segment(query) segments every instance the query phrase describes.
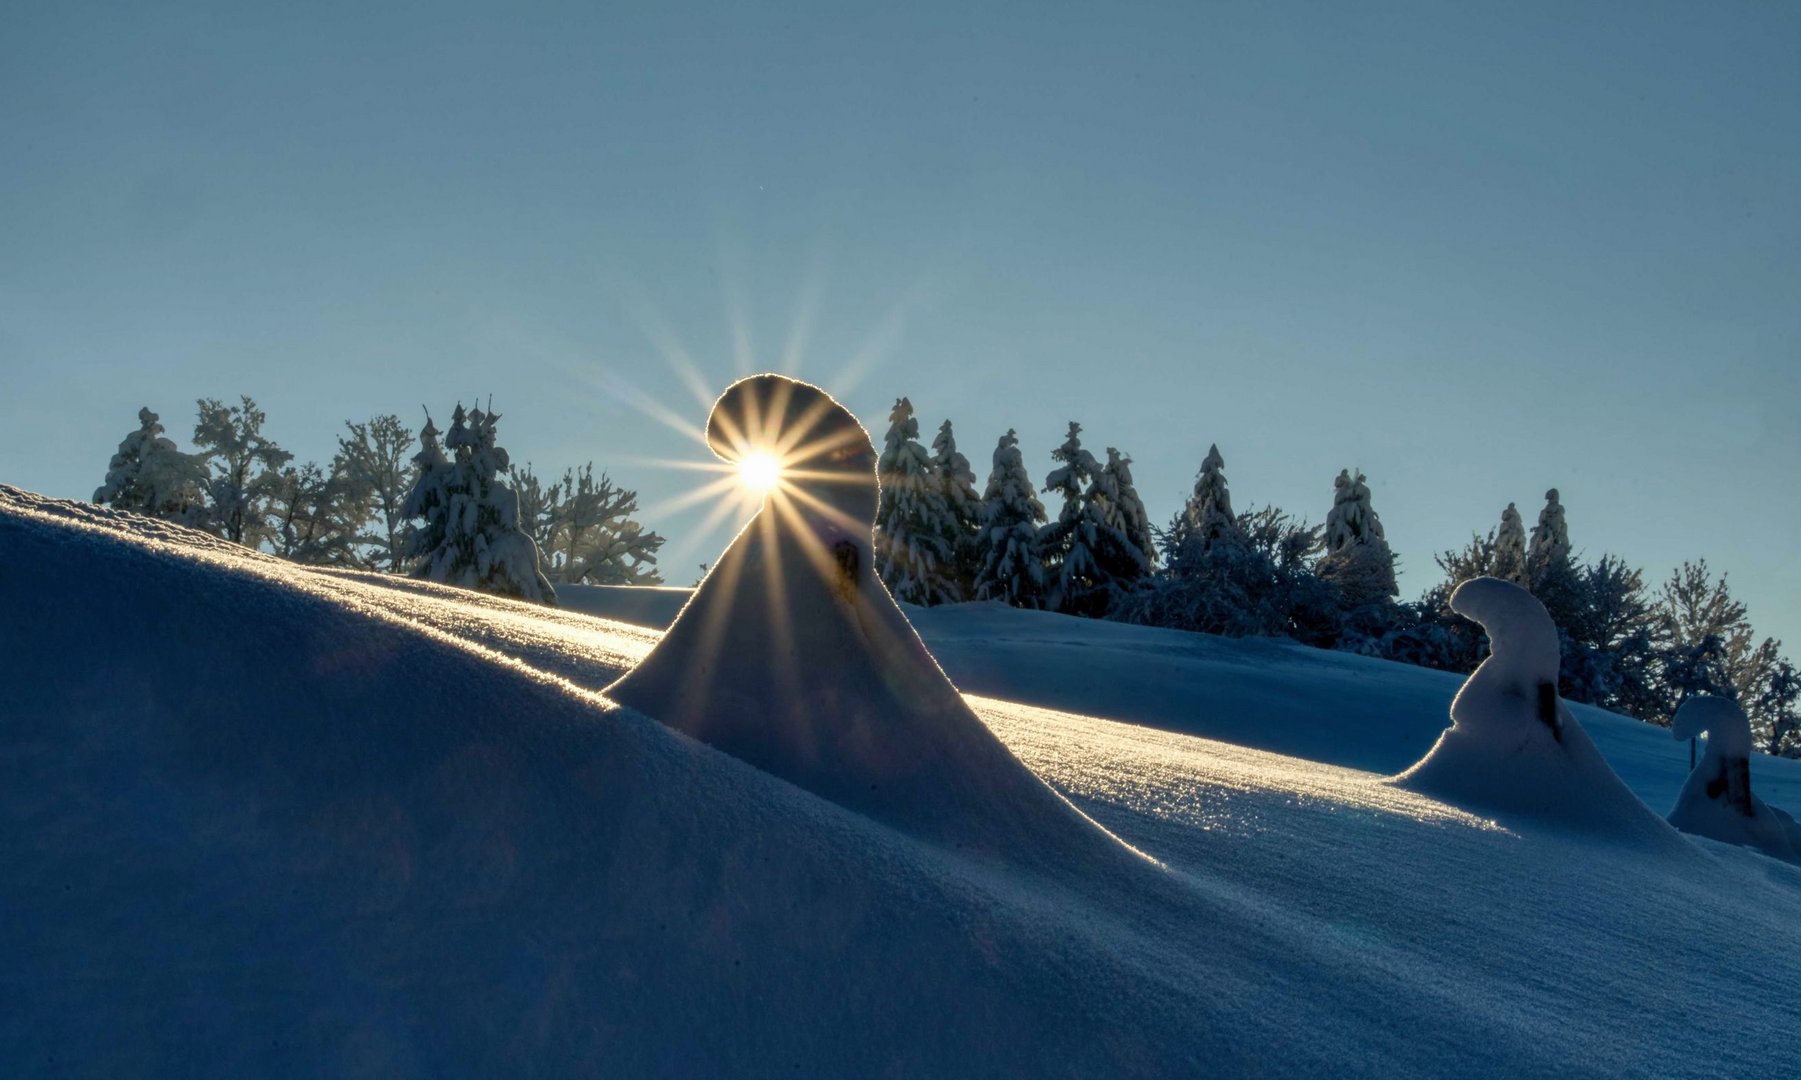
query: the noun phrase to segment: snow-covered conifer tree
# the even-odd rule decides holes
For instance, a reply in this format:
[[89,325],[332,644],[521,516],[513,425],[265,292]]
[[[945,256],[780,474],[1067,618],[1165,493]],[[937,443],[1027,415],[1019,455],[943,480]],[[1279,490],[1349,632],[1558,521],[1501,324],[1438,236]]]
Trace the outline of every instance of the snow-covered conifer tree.
[[1527,548],[1527,535],[1515,503],[1510,502],[1502,513],[1501,522],[1494,544],[1492,575],[1519,584],[1526,584]]
[[427,576],[428,556],[445,546],[450,532],[449,514],[456,471],[439,442],[440,433],[427,412],[425,423],[419,434],[421,448],[411,459],[414,472],[413,484],[402,505],[402,518],[411,521],[421,519],[423,523],[409,527],[403,559],[413,565],[415,576]]
[[875,559],[878,574],[898,601],[924,605],[961,601],[954,578],[953,551],[948,538],[955,533],[949,507],[926,449],[918,442],[918,427],[909,398],[897,398],[878,463],[880,494],[875,529]]
[[1114,448],[1107,447],[1108,462],[1102,471],[1116,511],[1110,524],[1122,531],[1128,543],[1138,551],[1147,572],[1154,563],[1155,553],[1154,538],[1145,507],[1136,489],[1130,467],[1133,459]]
[[1201,467],[1192,493],[1183,510],[1179,512],[1165,536],[1165,557],[1170,570],[1179,576],[1198,565],[1206,554],[1221,545],[1236,548],[1243,546],[1246,538],[1232,509],[1228,485],[1223,471],[1224,461],[1216,445],[1211,445]]
[[1571,551],[1564,511],[1557,488],[1546,492],[1546,503],[1531,534],[1527,558],[1527,567],[1535,586],[1549,574],[1568,567]]
[[466,413],[459,403],[444,444],[453,456],[447,461],[428,416],[420,453],[414,459],[420,474],[404,508],[409,517],[424,517],[426,526],[416,532],[409,550],[416,559],[413,575],[446,584],[554,604],[555,591],[541,569],[540,554],[532,538],[520,528],[518,497],[499,476],[509,465],[507,452],[496,444],[496,415],[476,409]]
[[1101,469],[1091,453],[1080,445],[1080,424],[1070,420],[1065,442],[1052,452],[1052,458],[1062,464],[1048,475],[1043,492],[1061,494],[1062,504],[1058,518],[1041,528],[1037,541],[1040,558],[1045,564],[1049,582],[1047,607],[1068,612],[1087,602],[1090,594],[1100,586],[1095,552],[1099,514],[1091,495]]
[[978,565],[975,586],[976,599],[1003,601],[1013,606],[1033,608],[1042,606],[1046,583],[1045,568],[1037,553],[1036,540],[1040,524],[1045,521],[1045,513],[1026,472],[1015,431],[1010,430],[998,440],[983,497],[982,524],[977,543]]
[[249,396],[242,396],[238,406],[226,406],[214,399],[200,399],[193,440],[202,457],[208,461],[213,471],[207,486],[209,509],[217,532],[226,539],[252,548],[273,537],[273,528],[268,518],[269,502],[280,482],[281,470],[294,457],[261,434],[266,417]]
[[952,550],[953,577],[961,598],[974,597],[974,581],[978,566],[977,541],[981,526],[983,504],[974,484],[975,478],[968,459],[958,451],[950,419],[945,419],[932,445],[932,468],[946,504],[951,533],[947,538]]
[[1040,530],[1039,545],[1049,579],[1048,607],[1069,613],[1091,616],[1105,615],[1118,591],[1143,578],[1149,571],[1149,558],[1132,538],[1134,530],[1148,531],[1129,473],[1129,459],[1122,459],[1116,450],[1109,450],[1109,465],[1103,466],[1080,444],[1080,424],[1071,421],[1065,442],[1052,454],[1062,465],[1047,476],[1046,492],[1061,492],[1064,501],[1058,519]]
[[146,407],[139,410],[139,428],[127,434],[112,457],[103,483],[94,493],[92,501],[194,527],[204,527],[206,520],[204,485],[208,478],[206,466],[198,456],[182,453],[166,435],[157,415]]
[[1357,607],[1383,601],[1397,594],[1393,553],[1387,544],[1382,526],[1371,504],[1371,492],[1361,471],[1353,477],[1348,470],[1342,470],[1335,482],[1334,505],[1328,514],[1325,527],[1326,553],[1320,564],[1319,573],[1338,587],[1348,607]]

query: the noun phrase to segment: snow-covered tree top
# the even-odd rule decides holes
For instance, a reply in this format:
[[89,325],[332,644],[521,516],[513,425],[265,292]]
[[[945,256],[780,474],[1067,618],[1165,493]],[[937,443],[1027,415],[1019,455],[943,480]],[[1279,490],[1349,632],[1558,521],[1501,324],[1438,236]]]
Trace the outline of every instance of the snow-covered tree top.
[[972,484],[974,480],[974,475],[967,458],[958,451],[951,420],[945,419],[932,443],[935,464],[939,467],[940,474],[961,479],[965,478]]
[[885,437],[885,446],[891,448],[904,441],[917,440],[919,433],[918,423],[914,416],[914,411],[909,398],[903,396],[897,398],[889,416],[890,427]]
[[1004,435],[1000,436],[992,456],[992,470],[983,496],[990,519],[996,516],[998,508],[1005,507],[1021,510],[1034,520],[1044,520],[1044,510],[1027,475],[1015,430],[1010,428]]
[[1359,472],[1353,477],[1349,470],[1342,470],[1334,482],[1334,504],[1328,515],[1325,528],[1327,551],[1336,552],[1358,543],[1385,544],[1385,535],[1380,521],[1371,504],[1371,493],[1364,474]]
[[1079,500],[1084,489],[1092,484],[1100,469],[1093,455],[1080,445],[1081,424],[1070,420],[1065,442],[1052,452],[1052,458],[1064,464],[1048,474],[1043,490],[1047,492],[1060,492],[1066,500],[1065,515],[1070,513],[1069,504]]
[[1237,518],[1231,506],[1229,489],[1223,471],[1225,463],[1216,444],[1212,444],[1202,464],[1191,496],[1185,511],[1189,527],[1195,537],[1207,543],[1238,532]]
[[958,451],[951,421],[947,418],[942,424],[932,444],[932,466],[938,477],[945,498],[959,522],[958,533],[972,532],[980,514],[980,498],[975,489],[975,476],[969,460]]
[[1539,569],[1566,561],[1571,551],[1564,509],[1560,502],[1559,491],[1553,487],[1546,492],[1546,504],[1540,513],[1537,526],[1532,531],[1528,556],[1531,564]]

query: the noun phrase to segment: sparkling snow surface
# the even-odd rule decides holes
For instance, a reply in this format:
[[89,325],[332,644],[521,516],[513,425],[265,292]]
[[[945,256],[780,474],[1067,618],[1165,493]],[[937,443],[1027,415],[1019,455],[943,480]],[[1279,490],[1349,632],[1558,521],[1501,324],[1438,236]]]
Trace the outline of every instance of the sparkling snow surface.
[[[905,1075],[1796,1075],[1801,1059],[1792,1028],[1801,989],[1801,868],[1705,839],[1648,849],[1629,836],[1435,798],[1384,781],[1433,746],[1459,683],[1442,675],[1265,642],[1235,642],[974,605],[907,614],[963,689],[1034,703],[971,697],[975,711],[1025,765],[1147,859],[1072,864],[963,855],[822,799],[597,695],[657,643],[655,629],[374,577],[303,570],[122,516],[0,488],[0,612],[0,1054],[9,1075]],[[1687,774],[1687,750],[1655,728],[1574,709],[1625,784],[1662,810]],[[1798,791],[1793,763],[1756,760],[1755,787],[1774,806]],[[609,593],[576,589],[570,605],[604,609]],[[656,604],[620,597],[640,620]]]

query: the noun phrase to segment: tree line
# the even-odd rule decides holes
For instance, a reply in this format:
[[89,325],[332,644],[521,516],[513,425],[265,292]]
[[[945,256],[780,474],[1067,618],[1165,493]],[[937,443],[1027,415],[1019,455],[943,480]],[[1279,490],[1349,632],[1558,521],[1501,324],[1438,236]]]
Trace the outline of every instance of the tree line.
[[[1552,488],[1530,532],[1514,502],[1502,510],[1498,525],[1434,559],[1443,576],[1415,602],[1398,599],[1396,563],[1363,473],[1340,470],[1321,526],[1270,505],[1235,512],[1220,450],[1210,446],[1184,505],[1165,526],[1152,525],[1133,481],[1130,456],[1111,446],[1098,458],[1082,444],[1082,425],[1071,421],[1041,489],[1031,481],[1013,429],[998,438],[982,490],[946,419],[927,449],[909,398],[897,398],[878,460],[880,494],[875,531],[877,570],[897,599],[922,606],[978,599],[1087,617],[1237,636],[1263,635],[1460,673],[1473,671],[1488,649],[1479,627],[1448,610],[1448,596],[1464,580],[1489,574],[1523,585],[1543,602],[1560,629],[1562,696],[1667,725],[1682,700],[1702,692],[1727,697],[1744,708],[1763,752],[1801,757],[1801,678],[1776,639],[1756,636],[1745,607],[1703,560],[1686,563],[1656,587],[1615,554],[1586,561],[1572,550],[1560,493]],[[427,418],[416,434],[391,413],[345,424],[329,463],[300,463],[262,432],[267,418],[250,397],[234,405],[198,399],[192,451],[180,450],[148,407],[114,453],[94,501],[176,522],[295,562],[401,574],[543,602],[554,602],[556,584],[660,584],[656,553],[666,540],[637,522],[637,493],[584,465],[547,480],[513,464],[497,440],[498,413],[456,405],[445,433]],[[1053,520],[1037,495],[1058,500]]]
[[[927,450],[909,398],[895,403],[877,464],[881,490],[876,527],[877,570],[899,601],[923,605],[986,600],[1080,616],[1238,636],[1264,635],[1459,673],[1472,672],[1488,652],[1481,628],[1449,610],[1448,597],[1461,582],[1487,574],[1523,585],[1542,601],[1560,629],[1562,696],[1667,726],[1683,699],[1702,693],[1731,698],[1748,713],[1759,750],[1801,758],[1801,678],[1776,639],[1756,636],[1744,607],[1702,559],[1684,564],[1656,588],[1618,555],[1585,560],[1571,546],[1561,494],[1552,488],[1530,532],[1514,502],[1501,511],[1499,523],[1464,547],[1434,555],[1443,577],[1414,602],[1399,600],[1395,560],[1362,472],[1339,471],[1323,525],[1271,506],[1234,511],[1222,454],[1210,446],[1183,507],[1162,528],[1149,523],[1131,474],[1129,455],[1107,446],[1104,461],[1082,446],[1080,424],[1071,422],[1041,489],[1029,477],[1013,429],[998,438],[981,494],[947,419]],[[1038,497],[1040,492],[1059,500],[1053,520]]]
[[299,563],[401,574],[545,602],[554,601],[554,584],[659,584],[656,553],[666,540],[637,522],[637,495],[586,464],[547,481],[514,465],[497,441],[498,413],[455,406],[448,432],[439,432],[429,414],[417,435],[392,413],[345,424],[331,461],[301,463],[264,433],[266,414],[246,395],[235,405],[200,398],[190,451],[180,450],[151,409],[140,409],[137,428],[123,438],[93,501],[175,522]]

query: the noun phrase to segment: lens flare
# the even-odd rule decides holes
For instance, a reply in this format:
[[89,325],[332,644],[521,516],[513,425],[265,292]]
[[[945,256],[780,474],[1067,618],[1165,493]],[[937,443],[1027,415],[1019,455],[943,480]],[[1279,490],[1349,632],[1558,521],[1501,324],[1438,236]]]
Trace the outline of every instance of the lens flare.
[[760,493],[776,488],[780,484],[782,477],[782,464],[775,454],[765,451],[755,451],[744,456],[738,463],[740,480],[747,487]]

